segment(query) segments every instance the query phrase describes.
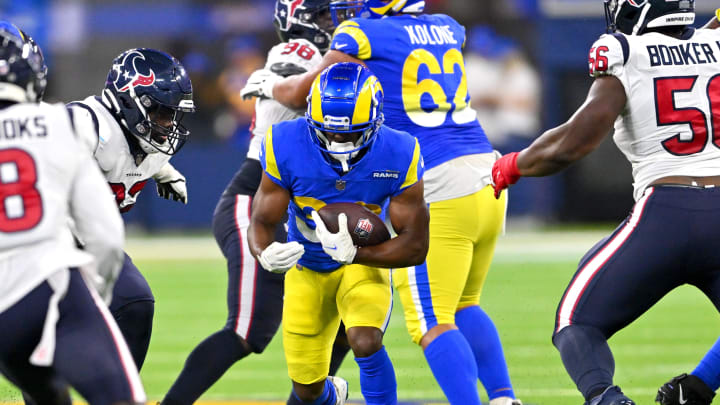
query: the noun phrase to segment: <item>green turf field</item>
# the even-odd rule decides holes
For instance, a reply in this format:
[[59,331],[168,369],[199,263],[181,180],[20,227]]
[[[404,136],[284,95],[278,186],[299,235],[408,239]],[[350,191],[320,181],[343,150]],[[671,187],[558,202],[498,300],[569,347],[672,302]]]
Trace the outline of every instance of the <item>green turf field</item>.
[[[512,233],[502,239],[484,291],[482,305],[494,319],[500,332],[516,393],[526,404],[581,405],[582,400],[566,373],[550,340],[556,305],[583,252],[602,236],[602,232],[587,232],[530,234]],[[225,321],[225,267],[219,251],[210,236],[179,239],[136,238],[129,241],[127,250],[147,277],[157,298],[154,334],[147,361],[141,375],[150,400],[159,400],[177,375],[188,353],[201,340],[221,327]],[[690,371],[719,335],[718,317],[709,301],[694,288],[684,287],[672,293],[641,319],[613,338],[610,343],[616,357],[616,382],[641,405],[652,404],[657,387],[679,372]],[[236,364],[202,399],[207,400],[284,400],[290,387],[284,367],[281,341],[279,335],[261,356],[253,355]],[[409,342],[398,300],[385,343],[396,369],[400,399],[408,401],[440,401],[444,397],[433,379],[420,350]],[[350,381],[351,399],[361,400],[357,368],[352,359],[348,359],[339,374]],[[0,402],[18,401],[19,395],[4,382],[0,382]]]

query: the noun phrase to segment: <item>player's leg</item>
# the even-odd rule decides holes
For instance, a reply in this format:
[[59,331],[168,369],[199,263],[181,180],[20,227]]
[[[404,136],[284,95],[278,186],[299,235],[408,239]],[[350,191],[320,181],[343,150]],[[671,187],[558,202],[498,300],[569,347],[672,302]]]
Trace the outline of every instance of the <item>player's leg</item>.
[[90,405],[136,404],[145,404],[146,396],[134,360],[121,332],[112,315],[100,297],[94,291],[89,289],[78,271],[72,271],[66,296],[59,303],[60,316],[57,326],[57,338],[54,362],[54,366],[60,376],[84,397]]
[[682,283],[683,273],[677,270],[685,267],[684,247],[677,243],[677,235],[691,235],[688,220],[673,204],[673,199],[668,196],[665,190],[646,193],[636,204],[631,214],[611,235],[594,246],[579,263],[578,269],[566,290],[558,307],[553,342],[558,349],[567,371],[587,401],[602,394],[602,405],[615,398],[628,400],[617,388],[613,388],[614,360],[607,341],[614,333],[623,328],[646,311],[668,292]]
[[419,266],[396,270],[393,275],[395,285],[402,300],[407,327],[413,341],[423,348],[424,354],[436,380],[451,404],[480,404],[477,386],[477,368],[471,346],[455,324],[455,313],[471,267],[476,232],[470,227],[457,223],[461,221],[467,223],[467,216],[458,215],[456,203],[465,198],[443,201],[430,204],[430,244],[426,262]]
[[119,276],[114,287],[112,301],[109,308],[126,341],[138,369],[141,369],[146,357],[150,342],[154,313],[154,298],[148,283],[127,254],[125,254],[125,259]]
[[343,361],[350,349],[347,335],[345,326],[342,322],[339,328],[333,345],[330,366],[329,371],[329,375],[336,375]]
[[[328,376],[332,376],[336,375],[343,361],[350,349],[344,325],[341,321],[332,349]],[[290,394],[286,402],[286,405],[304,405],[291,390]],[[342,385],[342,381],[337,383]]]
[[[664,405],[709,405],[720,385],[720,339],[718,339],[704,356],[692,373],[678,375],[659,388],[656,401]],[[705,246],[709,247],[708,252],[694,251],[692,257],[701,257],[703,262],[696,270],[691,278],[690,283],[696,286],[707,295],[714,304],[717,310],[720,311],[720,252],[716,249],[720,242],[720,236],[717,232],[717,228],[720,224],[720,215],[715,215],[714,205],[712,210],[705,215],[706,233],[701,235],[702,243],[696,246],[696,250],[701,249]],[[706,189],[704,193],[710,193]]]
[[[478,370],[478,376],[487,392],[491,405],[500,404],[510,404],[515,397],[499,335],[494,323],[479,305],[482,289],[491,264],[497,239],[502,230],[505,216],[506,194],[501,195],[500,200],[495,199],[492,188],[488,186],[461,202],[470,205],[466,207],[458,207],[458,212],[480,212],[484,213],[475,218],[478,222],[471,227],[477,231],[470,270],[458,307],[455,318],[457,326],[470,344]],[[462,221],[468,226],[467,218]]]
[[397,404],[397,387],[394,369],[382,342],[384,332],[389,322],[392,306],[392,293],[389,270],[359,265],[348,265],[337,271],[344,273],[337,294],[337,306],[346,328],[348,340],[360,370],[361,390],[367,404]]
[[[168,405],[179,404],[192,404],[219,379],[236,362],[253,352],[261,354],[279,328],[282,312],[283,290],[283,276],[265,271],[257,263],[251,254],[247,242],[247,229],[249,224],[251,197],[247,195],[238,195],[223,194],[216,208],[213,218],[213,229],[216,240],[227,261],[228,280],[227,293],[228,318],[224,328],[208,337],[195,347],[188,357],[180,374],[166,395],[163,403]],[[284,228],[280,225],[276,232],[276,239],[285,240]]]
[[[51,283],[44,283],[32,292],[16,306],[0,315],[0,324],[3,328],[32,333],[22,337],[22,341],[12,342],[12,336],[5,334],[0,350],[0,370],[30,395],[35,402],[41,404],[71,404],[67,389],[68,382],[92,405],[145,403],[145,395],[133,360],[118,328],[101,299],[89,290],[77,270],[64,270],[54,275]],[[28,361],[32,352],[37,361],[51,360],[50,367],[31,365]],[[55,324],[46,324],[45,314],[56,309],[58,316]],[[51,305],[50,297],[54,294],[61,298],[58,304]],[[9,357],[1,352],[6,347],[13,347],[13,354]],[[44,342],[36,351],[37,342]]]
[[347,388],[340,379],[335,380],[328,378],[332,342],[336,335],[340,321],[335,299],[342,276],[342,269],[329,273],[320,273],[307,269],[292,268],[285,276],[285,294],[283,308],[283,343],[289,376],[293,382],[293,396],[302,404],[335,405],[338,400],[338,391],[343,395],[347,394]]
[[0,327],[3,331],[3,337],[0,341],[0,373],[23,391],[23,397],[27,404],[42,404],[71,405],[71,401],[68,384],[60,380],[55,370],[50,367],[40,367],[31,365],[28,361],[39,341],[42,333],[49,300],[53,292],[52,288],[45,282],[29,293],[22,299],[0,314]]

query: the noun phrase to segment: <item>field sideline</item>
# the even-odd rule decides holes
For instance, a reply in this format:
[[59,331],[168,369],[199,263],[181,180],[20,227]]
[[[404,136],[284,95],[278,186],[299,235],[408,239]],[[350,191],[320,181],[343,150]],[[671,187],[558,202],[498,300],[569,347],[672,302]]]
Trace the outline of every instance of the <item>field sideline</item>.
[[[516,392],[525,404],[580,404],[582,400],[566,373],[550,340],[554,314],[558,301],[582,254],[612,229],[598,231],[548,232],[510,232],[500,240],[495,260],[483,294],[482,305],[496,322],[502,338]],[[160,400],[178,373],[187,355],[196,344],[225,324],[225,262],[210,235],[180,237],[151,237],[135,236],[128,239],[127,250],[148,279],[157,299],[154,334],[147,360],[141,375],[151,403]],[[718,336],[718,316],[709,301],[693,287],[683,287],[669,295],[637,322],[611,339],[610,344],[616,356],[616,382],[641,405],[652,404],[657,387],[674,375],[691,370]],[[236,364],[202,399],[213,404],[268,405],[282,402],[289,392],[290,385],[284,367],[281,338],[277,337],[261,356],[253,355]],[[442,403],[443,396],[424,361],[421,351],[409,342],[398,299],[386,338],[386,346],[396,368],[399,398],[404,401]],[[338,374],[349,380],[352,401],[361,403],[357,366],[349,357]],[[19,393],[5,382],[0,381],[0,404],[20,401]]]

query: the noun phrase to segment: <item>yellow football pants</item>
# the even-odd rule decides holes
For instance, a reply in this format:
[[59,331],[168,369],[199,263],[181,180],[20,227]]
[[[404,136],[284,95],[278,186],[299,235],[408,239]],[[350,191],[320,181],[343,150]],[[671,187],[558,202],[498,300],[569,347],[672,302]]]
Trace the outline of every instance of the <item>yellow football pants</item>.
[[430,204],[430,242],[428,255],[424,264],[404,269],[396,269],[393,273],[393,281],[402,301],[407,328],[414,342],[419,344],[422,338],[430,329],[439,324],[454,324],[456,311],[469,306],[478,305],[481,293],[492,259],[497,238],[502,231],[505,215],[507,193],[502,193],[500,200],[495,199],[492,186],[487,186],[474,194]]
[[282,324],[283,328],[283,344],[290,378],[294,381],[303,384],[311,384],[325,379],[328,373],[333,342],[342,318],[346,329],[358,326],[370,326],[384,331],[389,321],[392,304],[392,294],[389,270],[355,264],[343,266],[331,273],[320,273],[307,268],[297,267],[292,269],[286,274]]

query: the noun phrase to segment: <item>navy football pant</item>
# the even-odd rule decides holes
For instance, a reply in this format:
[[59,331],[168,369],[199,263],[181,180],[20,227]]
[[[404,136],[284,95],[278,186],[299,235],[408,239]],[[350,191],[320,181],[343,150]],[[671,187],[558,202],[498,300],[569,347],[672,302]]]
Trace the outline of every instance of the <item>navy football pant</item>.
[[612,384],[614,362],[606,341],[618,331],[639,317],[670,291],[683,284],[694,285],[706,294],[720,311],[720,203],[720,188],[695,188],[675,186],[650,187],[635,205],[629,217],[608,237],[598,243],[580,261],[579,266],[564,294],[557,310],[553,342],[560,351],[566,369],[586,398],[599,389]]
[[58,305],[59,317],[56,326],[56,345],[52,367],[39,367],[30,364],[28,359],[40,340],[50,299],[54,291],[48,282],[44,282],[7,310],[0,314],[0,329],[3,333],[0,343],[0,372],[25,392],[38,404],[69,404],[68,384],[74,388],[92,405],[145,402],[145,395],[137,371],[121,335],[105,306],[96,294],[91,294],[78,271],[69,270],[70,278],[68,289]]
[[114,287],[112,301],[109,308],[119,327],[127,343],[138,370],[142,368],[148,349],[151,337],[154,312],[154,297],[148,283],[126,253],[123,266]]

